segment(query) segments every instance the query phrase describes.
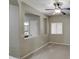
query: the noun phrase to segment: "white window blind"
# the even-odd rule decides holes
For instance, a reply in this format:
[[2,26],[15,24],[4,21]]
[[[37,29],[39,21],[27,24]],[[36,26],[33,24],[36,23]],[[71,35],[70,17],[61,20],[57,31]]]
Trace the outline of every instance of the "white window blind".
[[51,34],[63,34],[62,27],[62,23],[51,23]]

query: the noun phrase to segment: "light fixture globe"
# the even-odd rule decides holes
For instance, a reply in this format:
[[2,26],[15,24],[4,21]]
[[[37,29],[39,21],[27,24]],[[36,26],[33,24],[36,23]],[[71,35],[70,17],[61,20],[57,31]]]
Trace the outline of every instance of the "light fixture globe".
[[54,12],[58,14],[61,13],[61,9],[55,9]]

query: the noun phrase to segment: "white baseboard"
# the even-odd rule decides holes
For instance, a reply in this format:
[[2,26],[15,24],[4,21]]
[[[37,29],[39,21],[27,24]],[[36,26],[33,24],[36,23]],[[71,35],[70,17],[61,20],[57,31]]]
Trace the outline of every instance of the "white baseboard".
[[48,42],[51,43],[55,44],[66,45],[71,45],[69,44],[62,43],[52,42]]
[[12,57],[14,56],[9,56],[9,59],[19,59],[21,58]]
[[22,57],[20,58],[23,59],[34,53],[38,51],[42,48],[49,44],[49,42],[47,42],[47,43],[43,45],[39,48],[38,48],[35,50]]

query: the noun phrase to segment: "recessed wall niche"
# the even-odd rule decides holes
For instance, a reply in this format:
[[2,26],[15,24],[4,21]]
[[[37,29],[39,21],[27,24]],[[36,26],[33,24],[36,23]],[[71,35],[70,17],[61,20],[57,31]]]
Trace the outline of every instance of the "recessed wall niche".
[[39,36],[40,32],[40,16],[35,15],[31,14],[25,14],[24,21],[24,34],[25,38],[30,37],[35,37]]

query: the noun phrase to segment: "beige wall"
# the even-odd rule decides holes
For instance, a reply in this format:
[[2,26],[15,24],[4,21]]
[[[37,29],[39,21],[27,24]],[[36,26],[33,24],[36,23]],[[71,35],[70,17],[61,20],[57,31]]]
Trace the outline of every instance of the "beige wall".
[[[56,16],[53,16],[49,17],[49,30],[50,28],[49,32],[49,36],[50,42],[54,42],[59,43],[69,44],[70,42],[70,16],[68,15],[60,15]],[[61,35],[51,35],[50,32],[51,31],[50,24],[52,22],[62,22],[63,24],[63,34]]]
[[20,51],[18,50],[20,49],[19,46],[19,10],[18,6],[12,5],[10,3],[9,10],[9,55],[15,57],[19,58],[20,57],[19,54]]
[[[29,6],[25,4],[20,2],[20,0],[19,1],[19,6],[18,6],[11,4],[13,5],[10,4],[9,10],[10,8],[9,12],[10,12],[9,18],[10,16],[10,28],[9,26],[10,30],[10,33],[9,31],[10,35],[9,37],[10,37],[9,43],[10,47],[9,45],[9,50],[10,56],[17,57],[17,58],[22,57],[29,53],[38,48],[44,44],[48,42],[47,36],[48,35],[44,34],[43,30],[44,32],[43,28],[44,29],[43,23],[44,25],[43,19],[46,18],[48,18],[42,14],[38,11]],[[40,19],[39,18],[40,24],[40,35],[36,37],[31,38],[27,40],[24,39],[24,17],[25,13],[28,13],[38,15]]]
[[[20,6],[20,14],[21,12],[20,17],[20,28],[19,26],[20,32],[20,57],[22,57],[29,53],[38,48],[44,44],[48,42],[47,35],[45,35],[43,31],[44,27],[41,27],[43,24],[43,22],[42,22],[45,17],[46,19],[46,16],[45,16],[38,11],[27,5],[23,3],[21,3]],[[23,29],[24,23],[23,25],[24,21],[24,15],[27,13],[34,14],[39,16],[40,17],[40,35],[36,37],[31,38],[27,40],[24,40],[23,34],[24,32],[24,27]]]

